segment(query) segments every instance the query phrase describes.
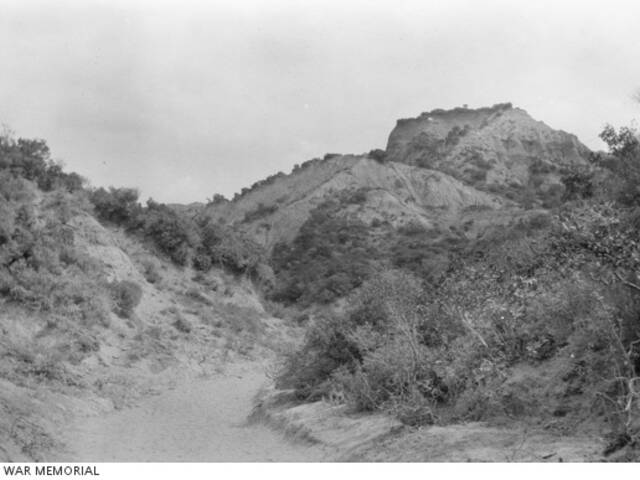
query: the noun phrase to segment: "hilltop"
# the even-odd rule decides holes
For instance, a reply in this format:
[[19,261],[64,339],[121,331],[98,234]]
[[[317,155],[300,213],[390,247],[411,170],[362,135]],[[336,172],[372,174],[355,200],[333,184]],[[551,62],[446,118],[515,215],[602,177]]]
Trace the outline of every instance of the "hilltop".
[[[478,239],[494,228],[527,220],[530,216],[560,206],[567,192],[562,179],[573,172],[592,171],[591,152],[572,135],[553,129],[510,104],[499,104],[492,107],[474,109],[432,110],[412,119],[400,120],[390,134],[386,151],[376,150],[360,155],[329,154],[294,167],[290,174],[278,173],[245,189],[231,201],[211,202],[196,215],[233,228],[263,247],[275,272],[275,288],[267,294],[279,301],[330,302],[343,296],[359,286],[375,268],[411,265],[413,271],[435,270],[429,277],[436,282],[441,270],[451,267],[449,245]],[[324,251],[324,259],[308,258],[309,249]],[[311,270],[318,280],[301,280]],[[345,248],[344,235],[350,239],[352,248]],[[310,282],[318,284],[313,288],[300,287]]]
[[416,118],[399,120],[389,137],[386,151],[377,150],[363,155],[328,154],[322,159],[316,159],[295,166],[291,173],[274,175],[245,190],[232,201],[210,204],[203,212],[219,221],[236,225],[256,241],[270,249],[279,241],[290,242],[309,215],[324,200],[341,194],[346,198],[348,192],[361,197],[357,216],[367,223],[373,220],[387,221],[395,227],[415,222],[432,229],[438,223],[444,227],[459,226],[467,220],[462,213],[468,208],[500,210],[517,207],[548,206],[559,202],[564,190],[561,178],[567,171],[581,167],[589,168],[591,152],[575,136],[551,128],[533,119],[522,109],[514,108],[509,104],[499,104],[493,107],[474,109],[433,110],[422,114]]
[[[294,391],[291,417],[298,403],[338,397],[356,411],[387,412],[407,425],[447,425],[477,420],[497,424],[520,422],[535,430],[544,425],[560,436],[607,431],[607,455],[638,443],[638,406],[634,378],[640,373],[638,329],[638,192],[638,134],[631,129],[605,129],[601,136],[610,146],[612,155],[591,152],[575,136],[550,127],[507,103],[479,109],[434,110],[399,122],[390,135],[386,151],[375,150],[363,155],[327,155],[296,167],[289,175],[277,174],[246,189],[232,201],[209,205],[202,215],[233,226],[265,248],[275,281],[262,291],[271,300],[298,310],[294,318],[306,325],[307,334],[300,348],[286,356],[276,385]],[[275,418],[288,418],[276,406]]]
[[423,113],[416,118],[399,120],[389,136],[386,150],[388,160],[447,171],[457,178],[487,189],[501,189],[505,186],[524,187],[531,185],[538,191],[550,190],[555,185],[561,185],[557,174],[564,169],[587,165],[591,152],[575,136],[559,130],[555,130],[545,124],[530,117],[526,111],[506,103],[479,109],[458,108],[451,110],[435,110]]

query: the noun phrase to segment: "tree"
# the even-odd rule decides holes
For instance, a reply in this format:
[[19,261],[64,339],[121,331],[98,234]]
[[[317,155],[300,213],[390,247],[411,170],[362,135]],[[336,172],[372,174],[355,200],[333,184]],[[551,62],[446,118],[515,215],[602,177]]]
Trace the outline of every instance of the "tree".
[[616,160],[612,166],[612,171],[622,179],[622,185],[617,194],[617,200],[624,205],[640,205],[640,139],[638,131],[634,128],[630,127],[621,127],[618,131],[612,125],[606,125],[599,137],[608,145],[610,151],[614,156]]
[[183,266],[187,264],[190,252],[200,246],[201,241],[197,226],[194,222],[179,215],[167,205],[158,203],[150,199],[147,203],[147,207],[142,217],[142,228],[145,235],[150,238],[161,251],[170,257],[172,261],[179,265]]
[[386,159],[387,154],[385,150],[379,149],[374,149],[369,152],[368,156],[376,161],[383,164]]
[[110,187],[107,191],[102,187],[90,193],[90,200],[94,206],[97,215],[103,220],[120,224],[129,224],[141,213],[141,207],[138,201],[139,195],[137,189],[127,188],[118,188]]
[[227,198],[223,195],[216,192],[213,196],[208,202],[209,205],[217,205],[222,204],[228,202]]

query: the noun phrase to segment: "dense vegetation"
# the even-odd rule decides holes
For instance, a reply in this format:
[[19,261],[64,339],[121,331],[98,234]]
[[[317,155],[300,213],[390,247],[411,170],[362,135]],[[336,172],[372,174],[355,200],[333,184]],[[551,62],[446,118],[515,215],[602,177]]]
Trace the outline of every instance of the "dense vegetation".
[[370,245],[368,227],[362,222],[337,214],[345,205],[362,202],[365,192],[356,192],[346,196],[324,202],[314,209],[291,245],[284,243],[275,246],[272,256],[272,263],[277,279],[277,284],[271,295],[271,299],[289,304],[296,303],[301,306],[307,306],[313,303],[326,304],[344,296],[360,285],[369,274],[372,261],[377,255],[375,248]]
[[[0,411],[0,457],[8,461],[25,458],[41,461],[61,447],[60,422],[79,408],[86,413],[121,406],[146,391],[144,375],[156,376],[146,365],[161,357],[164,367],[177,364],[189,368],[194,349],[202,349],[197,369],[212,356],[220,358],[234,351],[249,355],[263,336],[262,315],[255,308],[239,307],[236,300],[227,298],[224,304],[215,304],[205,291],[215,298],[232,297],[235,282],[227,275],[189,275],[190,269],[172,268],[161,257],[178,265],[207,270],[214,265],[268,283],[271,271],[263,262],[263,251],[233,229],[177,213],[172,207],[151,200],[141,206],[137,190],[124,188],[90,188],[78,174],[67,173],[51,159],[45,141],[19,139],[0,134],[0,363]],[[186,311],[201,318],[203,330],[187,317]],[[177,286],[168,272],[185,272]],[[125,354],[110,356],[110,347]],[[136,269],[155,287],[145,284]],[[163,308],[164,301],[170,302],[170,308]],[[112,228],[100,228],[98,221]]]
[[[389,411],[408,424],[529,417],[551,419],[563,428],[597,417],[612,435],[611,449],[640,444],[640,186],[640,143],[635,129],[606,127],[601,136],[611,153],[594,156],[592,166],[561,171],[561,185],[545,186],[540,179],[555,167],[541,162],[530,163],[530,185],[495,187],[525,208],[509,225],[487,229],[479,238],[470,239],[455,230],[444,232],[413,223],[397,229],[380,223],[364,224],[354,213],[367,201],[367,190],[345,193],[316,206],[292,242],[277,244],[268,260],[263,249],[234,227],[203,218],[185,216],[169,206],[149,200],[142,206],[137,190],[125,188],[90,189],[77,174],[67,173],[51,159],[45,142],[0,136],[0,299],[7,304],[19,304],[35,314],[46,315],[53,328],[68,329],[70,340],[82,346],[64,352],[89,352],[96,347],[88,333],[94,325],[107,325],[110,311],[132,320],[141,297],[141,287],[129,281],[106,281],[93,259],[74,247],[73,217],[90,214],[143,240],[176,264],[206,271],[216,266],[255,278],[271,300],[310,311],[305,342],[287,356],[277,381],[281,387],[293,388],[302,400],[338,393],[357,411]],[[427,138],[421,139],[435,154],[454,145],[466,130],[461,128],[437,145]],[[470,182],[482,182],[487,166],[470,151]],[[277,207],[259,204],[241,223],[254,221],[274,213]],[[151,263],[143,274],[151,282],[158,282],[158,273]],[[371,151],[370,157],[385,163],[385,151]],[[33,368],[48,375],[61,375],[39,364]],[[178,323],[177,330],[188,331],[187,323]]]
[[39,189],[47,192],[58,189],[74,192],[82,188],[84,181],[77,173],[65,173],[61,164],[54,162],[50,157],[50,151],[44,140],[36,139],[14,139],[11,132],[5,132],[0,137],[0,171],[14,178],[21,178],[35,183]]
[[[111,311],[118,311],[127,316],[132,316],[139,297],[130,297],[126,303],[119,302],[115,284],[111,287],[101,273],[102,269],[96,260],[75,246],[72,219],[79,215],[85,215],[92,207],[78,175],[64,173],[60,166],[50,161],[45,143],[38,140],[16,140],[8,135],[0,137],[0,303],[7,312],[13,305],[41,320],[46,319],[47,329],[39,335],[46,348],[35,348],[38,339],[32,338],[24,345],[2,338],[3,360],[8,368],[21,373],[26,377],[35,376],[48,380],[71,382],[60,360],[76,363],[99,347],[94,336],[96,327],[109,326]],[[65,342],[46,342],[50,332],[61,332]],[[23,327],[30,329],[36,324],[35,320]]]
[[228,226],[214,223],[208,218],[201,219],[186,217],[167,205],[156,202],[150,199],[144,208],[138,201],[138,192],[133,189],[112,187],[108,190],[101,188],[92,191],[89,197],[94,206],[96,214],[101,220],[123,227],[130,233],[139,235],[152,243],[161,254],[165,255],[176,264],[182,266],[190,264],[198,270],[207,271],[214,265],[229,269],[234,272],[255,275],[265,269],[265,261],[262,249],[239,232]]
[[[270,269],[264,263],[264,254],[258,246],[229,227],[212,223],[206,219],[199,221],[179,214],[169,206],[149,200],[144,208],[139,202],[137,190],[128,188],[89,189],[78,174],[64,172],[61,166],[51,160],[48,147],[43,140],[14,139],[9,133],[0,137],[0,297],[21,304],[40,312],[49,312],[72,323],[106,323],[110,309],[124,317],[131,317],[141,295],[138,286],[129,282],[109,284],[101,276],[95,262],[74,247],[71,220],[74,216],[95,214],[101,221],[120,226],[147,241],[175,264],[183,266],[191,263],[196,269],[205,270],[217,265],[237,273],[246,273],[261,279],[270,277]],[[150,268],[145,274],[151,281],[157,281],[157,272]]]
[[[453,236],[442,242],[437,233],[414,227],[396,233],[390,251],[392,270],[381,264],[348,299],[346,311],[327,311],[312,319],[303,345],[287,357],[278,380],[281,386],[295,389],[300,398],[313,399],[336,391],[358,410],[386,410],[410,424],[519,417],[551,418],[564,428],[594,417],[606,424],[613,438],[608,453],[624,445],[636,445],[640,440],[640,292],[640,149],[636,130],[606,128],[602,135],[612,154],[595,157],[593,167],[562,172],[562,187],[546,205],[548,213],[524,213],[507,227],[490,229],[475,241]],[[335,215],[320,216],[321,208],[293,246],[276,254],[276,273],[287,269],[281,295],[287,301],[331,300],[334,296],[321,297],[331,259],[367,259],[352,236],[348,252],[331,232],[358,228],[357,224],[339,221]]]

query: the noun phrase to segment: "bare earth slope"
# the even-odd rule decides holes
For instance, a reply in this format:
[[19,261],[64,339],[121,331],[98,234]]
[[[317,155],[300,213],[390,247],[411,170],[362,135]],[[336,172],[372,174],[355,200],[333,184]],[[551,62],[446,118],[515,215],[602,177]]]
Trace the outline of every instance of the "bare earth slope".
[[557,171],[564,167],[587,164],[589,150],[573,135],[560,130],[554,130],[545,124],[530,117],[526,111],[507,104],[499,104],[492,107],[476,109],[458,108],[451,110],[436,110],[426,112],[415,118],[399,120],[389,137],[387,147],[388,160],[444,171],[460,179],[473,184],[496,185],[516,184],[527,185],[533,175],[542,175],[548,184],[558,183]]
[[[70,219],[67,225],[73,236],[74,251],[84,253],[96,260],[94,269],[107,281],[129,280],[140,286],[142,293],[141,301],[130,318],[121,318],[111,311],[107,322],[75,325],[70,322],[53,323],[48,316],[35,313],[16,303],[2,303],[0,310],[0,429],[0,461],[56,461],[66,439],[61,439],[59,434],[64,425],[76,421],[89,427],[99,419],[126,416],[125,409],[150,395],[165,392],[169,387],[212,375],[229,363],[272,354],[270,345],[281,343],[287,328],[264,311],[249,281],[235,278],[216,269],[199,276],[189,269],[180,269],[156,256],[137,240],[112,229],[105,228],[89,215],[81,214]],[[254,383],[237,385],[243,402],[227,397],[231,405],[246,406],[252,398]],[[200,396],[193,388],[183,404],[195,414],[195,405],[188,400]],[[149,264],[155,265],[156,278],[147,279]],[[71,273],[59,276],[66,281],[75,280]],[[228,384],[221,391],[228,393],[236,387]],[[247,413],[243,410],[237,412],[237,418]],[[121,440],[112,443],[127,445]]]
[[394,162],[381,163],[365,156],[341,155],[312,162],[288,175],[281,176],[246,193],[238,199],[223,205],[210,207],[205,213],[213,218],[233,224],[251,236],[254,240],[268,248],[281,241],[291,241],[308,218],[312,209],[324,201],[340,196],[359,193],[363,195],[361,206],[356,213],[357,217],[367,223],[374,219],[386,221],[395,226],[416,222],[430,228],[439,223],[456,223],[465,208],[505,209],[514,203],[492,194],[480,191],[444,173]]
[[358,220],[387,222],[395,228],[410,223],[421,223],[426,229],[460,227],[467,219],[463,214],[468,209],[499,212],[494,219],[512,215],[517,207],[545,207],[561,198],[564,190],[561,179],[568,168],[588,168],[590,151],[575,136],[535,120],[525,111],[507,104],[499,104],[492,107],[474,109],[462,108],[426,112],[415,118],[399,120],[389,137],[386,153],[361,155],[328,154],[322,159],[314,159],[295,167],[290,174],[278,173],[245,189],[233,201],[212,204],[202,209],[201,214],[233,225],[269,250],[277,243],[292,241],[314,208],[327,199],[343,199],[352,194],[364,195],[357,212],[345,210],[344,214],[355,213]]

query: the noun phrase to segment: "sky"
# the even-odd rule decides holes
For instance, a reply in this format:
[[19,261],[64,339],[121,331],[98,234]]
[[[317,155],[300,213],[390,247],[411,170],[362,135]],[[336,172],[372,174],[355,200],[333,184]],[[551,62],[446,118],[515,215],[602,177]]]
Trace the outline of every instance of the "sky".
[[277,171],[289,172],[293,165],[329,152],[360,153],[383,147],[396,121],[436,108],[475,107],[511,102],[551,126],[574,133],[591,148],[603,148],[597,136],[604,124],[629,125],[640,115],[640,104],[632,99],[640,84],[640,3],[636,0],[581,1],[455,0],[440,1],[366,0],[235,0],[224,1],[60,0],[54,1],[0,0],[0,121],[21,137],[46,139],[55,158],[87,178],[93,186],[126,186],[139,188],[143,200],[186,203],[206,200],[216,193],[230,195]]

